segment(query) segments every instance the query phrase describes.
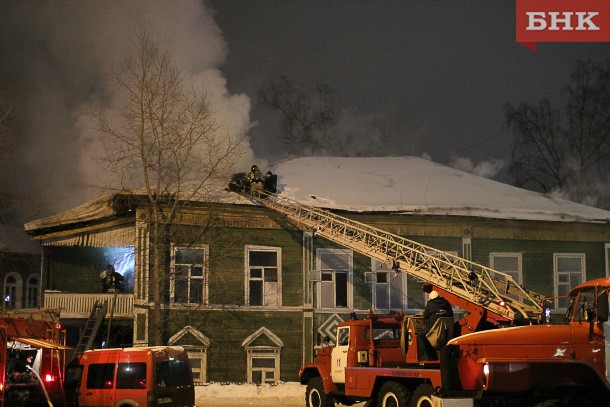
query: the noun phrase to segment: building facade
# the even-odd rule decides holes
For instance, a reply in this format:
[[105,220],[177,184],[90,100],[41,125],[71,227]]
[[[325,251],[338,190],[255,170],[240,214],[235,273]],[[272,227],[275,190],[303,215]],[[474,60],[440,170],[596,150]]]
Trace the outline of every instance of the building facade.
[[[328,338],[334,341],[334,326],[353,315],[362,316],[372,310],[381,313],[399,310],[415,313],[426,305],[421,283],[403,273],[397,274],[385,265],[318,237],[311,231],[298,229],[282,215],[248,201],[228,191],[221,200],[191,203],[181,212],[169,229],[162,277],[158,286],[151,284],[150,243],[150,225],[146,221],[146,211],[127,196],[116,195],[101,198],[62,214],[29,223],[25,229],[43,244],[42,286],[44,290],[44,305],[63,308],[62,318],[69,331],[68,339],[74,344],[95,299],[105,298],[114,304],[113,321],[101,339],[112,346],[147,345],[151,339],[152,329],[162,329],[163,343],[183,346],[188,350],[194,375],[198,382],[220,381],[266,383],[296,380],[300,365],[313,359],[314,348]],[[550,296],[562,296],[580,282],[610,275],[610,212],[605,221],[573,218],[560,221],[540,219],[507,219],[459,214],[450,215],[339,210],[342,215],[507,273],[526,288]],[[107,264],[113,264],[125,277],[127,292],[115,294],[100,294],[98,276]],[[559,318],[565,310],[565,299],[553,301],[553,314]],[[161,328],[152,323],[151,317],[154,307],[160,307],[163,320]],[[155,293],[159,295],[160,303],[154,303]]]
[[38,244],[31,241],[23,231],[12,226],[0,224],[0,281],[2,285],[2,309],[36,308],[41,306],[41,279],[40,256],[40,248]]

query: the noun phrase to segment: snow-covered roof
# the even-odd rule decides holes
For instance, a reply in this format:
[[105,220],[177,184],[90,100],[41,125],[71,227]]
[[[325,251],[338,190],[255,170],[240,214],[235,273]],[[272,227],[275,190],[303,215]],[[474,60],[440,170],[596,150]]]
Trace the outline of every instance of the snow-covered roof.
[[[522,189],[468,173],[417,157],[381,157],[375,158],[319,157],[305,157],[288,160],[269,169],[278,176],[278,193],[306,204],[322,208],[359,212],[386,212],[390,213],[453,216],[470,216],[487,218],[552,221],[570,221],[594,223],[610,223],[610,212],[596,208]],[[92,221],[117,215],[116,195],[107,195],[96,199],[64,212],[27,223],[24,230],[29,231]],[[230,204],[253,205],[253,202],[235,193],[224,190],[226,183],[207,195],[205,202]]]
[[278,193],[303,203],[319,207],[357,212],[385,212],[411,214],[467,216],[490,218],[551,221],[610,222],[610,211],[600,209],[522,189],[468,173],[421,158],[409,157],[348,158],[344,157],[310,157],[296,158],[279,164],[270,170],[278,174]]
[[[127,196],[129,193],[119,193],[101,196],[66,211],[43,218],[30,221],[24,225],[25,231],[31,231],[48,228],[73,224],[80,224],[112,217],[127,209],[125,206],[117,203],[117,197],[121,196]],[[231,204],[253,204],[251,201],[237,194],[229,192],[224,189],[228,184],[228,179],[226,185],[217,185],[216,190],[206,193],[206,200],[196,199],[192,199],[195,201]]]

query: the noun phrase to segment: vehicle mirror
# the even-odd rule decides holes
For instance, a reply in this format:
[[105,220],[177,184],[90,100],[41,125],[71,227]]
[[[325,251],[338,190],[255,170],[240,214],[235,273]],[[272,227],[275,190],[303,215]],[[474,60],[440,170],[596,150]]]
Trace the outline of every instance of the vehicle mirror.
[[603,290],[598,296],[597,301],[597,314],[599,322],[604,322],[608,321],[609,317],[609,303],[608,294],[607,290]]

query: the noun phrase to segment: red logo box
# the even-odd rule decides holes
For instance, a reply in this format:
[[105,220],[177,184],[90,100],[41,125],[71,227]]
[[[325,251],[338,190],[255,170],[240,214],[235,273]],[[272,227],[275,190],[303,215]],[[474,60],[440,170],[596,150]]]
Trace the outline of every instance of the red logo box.
[[538,42],[610,42],[610,0],[516,0],[516,41],[534,51]]

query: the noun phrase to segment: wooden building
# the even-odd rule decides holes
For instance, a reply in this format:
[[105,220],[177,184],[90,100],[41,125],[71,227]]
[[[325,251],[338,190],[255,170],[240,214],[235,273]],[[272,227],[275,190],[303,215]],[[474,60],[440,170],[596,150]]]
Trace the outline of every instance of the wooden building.
[[2,285],[2,301],[0,308],[5,309],[35,308],[40,306],[41,288],[40,245],[36,242],[32,241],[22,229],[5,224],[0,224],[0,281]]
[[[335,325],[356,313],[420,310],[426,304],[420,283],[364,256],[296,228],[283,216],[230,192],[220,190],[216,197],[189,204],[172,226],[161,287],[151,287],[149,271],[149,233],[144,210],[133,196],[118,194],[102,197],[61,214],[27,223],[26,230],[43,244],[43,269],[44,306],[63,308],[64,325],[69,328],[69,340],[76,341],[95,299],[106,299],[114,303],[113,320],[105,339],[113,346],[149,344],[153,290],[161,290],[163,317],[163,341],[184,346],[188,349],[197,381],[265,382],[296,381],[300,364],[312,360],[314,347],[327,336],[333,339]],[[552,296],[561,295],[583,280],[609,275],[610,235],[610,212],[525,191],[413,157],[370,159],[330,158],[299,158],[277,165],[279,193],[310,205],[318,206],[507,273],[529,289]],[[113,264],[126,278],[128,291],[114,295],[99,293],[99,275],[107,264]],[[556,300],[552,312],[561,316],[566,301]]]

